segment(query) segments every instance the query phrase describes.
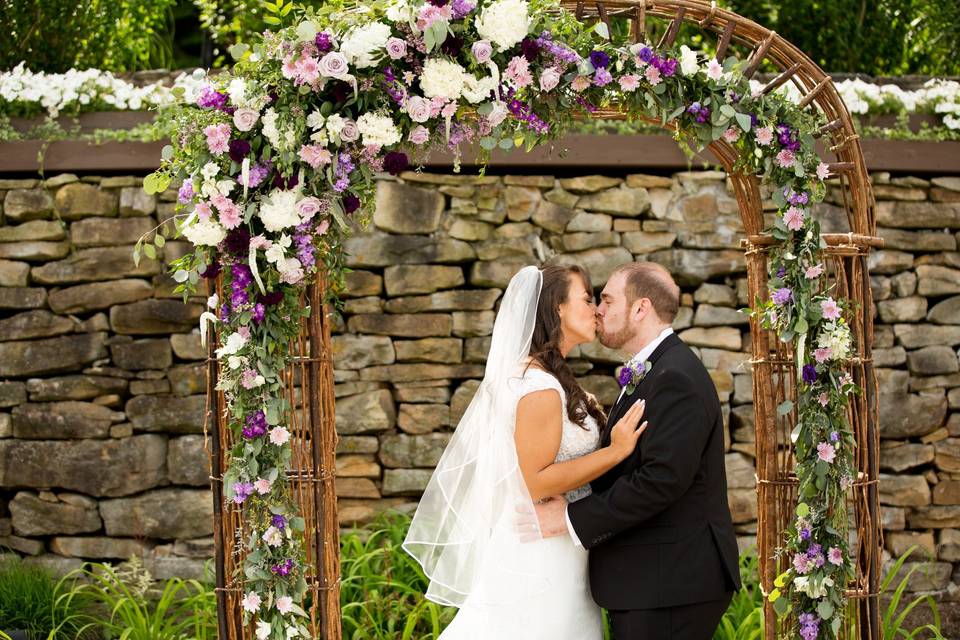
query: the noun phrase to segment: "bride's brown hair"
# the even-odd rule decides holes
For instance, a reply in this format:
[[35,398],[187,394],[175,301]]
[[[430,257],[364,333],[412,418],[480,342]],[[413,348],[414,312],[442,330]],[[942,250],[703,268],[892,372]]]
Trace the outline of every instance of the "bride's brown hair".
[[557,378],[567,397],[567,414],[570,420],[585,429],[584,421],[587,415],[592,416],[602,426],[605,421],[605,416],[600,404],[580,387],[572,370],[561,352],[562,327],[558,307],[567,301],[572,277],[580,277],[587,292],[592,295],[593,290],[588,273],[582,267],[575,265],[552,265],[543,268],[541,288],[530,350],[531,361]]

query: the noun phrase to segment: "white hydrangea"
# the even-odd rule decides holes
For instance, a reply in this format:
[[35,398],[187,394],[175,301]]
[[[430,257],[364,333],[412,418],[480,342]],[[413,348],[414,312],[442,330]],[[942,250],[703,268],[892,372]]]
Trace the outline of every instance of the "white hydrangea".
[[839,361],[845,360],[849,358],[852,345],[852,336],[848,325],[843,322],[833,322],[826,325],[824,331],[820,334],[818,342],[818,347],[831,349],[831,359]]
[[342,39],[340,51],[352,66],[358,69],[366,68],[374,65],[382,55],[386,42],[392,34],[388,25],[379,22],[375,22],[351,29]]
[[414,21],[416,14],[416,10],[405,0],[398,0],[386,8],[386,16],[391,22],[398,23],[404,22],[409,23]]
[[498,0],[483,8],[476,18],[475,24],[481,38],[488,40],[498,45],[501,50],[509,49],[518,43],[527,36],[530,28],[529,7],[527,2],[523,0]]
[[463,67],[456,63],[442,58],[429,58],[424,65],[420,80],[420,84],[424,94],[427,98],[439,97],[449,100],[456,100],[460,97],[465,85],[467,74]]
[[267,230],[273,232],[281,231],[286,228],[296,226],[301,222],[295,206],[300,199],[300,194],[298,190],[283,190],[275,189],[265,198],[261,202],[258,214]]
[[462,92],[463,97],[467,99],[470,103],[476,104],[486,100],[497,86],[497,80],[491,76],[484,77],[479,79],[469,73],[465,78],[465,85]]
[[275,148],[280,146],[280,132],[277,127],[278,115],[273,108],[268,108],[264,113],[261,119],[261,125],[263,134]]
[[226,232],[225,228],[217,222],[213,220],[198,221],[183,228],[182,233],[190,242],[196,246],[216,246],[225,238]]
[[362,136],[363,145],[386,147],[396,144],[401,140],[401,135],[394,122],[389,116],[380,113],[368,112],[361,115],[357,121],[357,126]]

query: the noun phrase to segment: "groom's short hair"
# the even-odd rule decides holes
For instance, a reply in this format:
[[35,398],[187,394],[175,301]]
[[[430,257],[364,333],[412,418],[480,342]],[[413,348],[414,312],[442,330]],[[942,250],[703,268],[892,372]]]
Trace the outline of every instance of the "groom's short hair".
[[653,308],[657,315],[663,322],[672,323],[678,312],[680,301],[680,289],[667,269],[654,262],[643,261],[624,264],[615,269],[614,274],[622,273],[626,276],[625,287],[625,293],[628,306],[640,298],[648,298],[651,302]]

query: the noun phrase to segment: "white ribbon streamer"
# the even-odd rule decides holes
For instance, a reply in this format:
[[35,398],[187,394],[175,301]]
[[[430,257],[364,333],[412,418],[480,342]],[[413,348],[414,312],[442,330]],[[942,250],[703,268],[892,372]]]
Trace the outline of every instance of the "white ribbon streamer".
[[217,317],[214,313],[208,311],[202,313],[199,319],[199,324],[201,343],[202,346],[206,346],[207,321],[214,323],[219,321]]
[[257,261],[257,249],[255,245],[251,244],[249,248],[248,259],[248,265],[251,271],[253,277],[262,295],[265,294],[265,289],[258,270]]

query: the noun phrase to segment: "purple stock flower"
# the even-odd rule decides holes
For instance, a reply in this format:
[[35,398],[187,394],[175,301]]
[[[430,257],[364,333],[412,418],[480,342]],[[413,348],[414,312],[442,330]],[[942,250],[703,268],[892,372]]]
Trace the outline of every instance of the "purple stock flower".
[[211,85],[206,85],[201,91],[196,101],[197,105],[203,108],[210,108],[223,110],[227,103],[228,96],[215,90]]
[[[246,186],[249,188],[254,188],[260,185],[266,177],[267,178],[272,170],[272,164],[268,162],[264,164],[256,163],[251,166],[248,173],[248,183]],[[239,184],[243,185],[243,178],[242,173],[235,178]]]
[[265,312],[266,310],[264,304],[259,302],[254,304],[251,317],[254,322],[258,324],[262,323],[265,318]]
[[348,214],[352,213],[360,208],[361,203],[360,199],[355,194],[347,193],[342,197],[344,211]]
[[234,162],[241,163],[252,148],[249,141],[241,139],[234,139],[229,142],[228,149],[229,156]]
[[815,614],[809,613],[801,613],[798,618],[800,635],[803,640],[815,640],[818,636],[820,620]]
[[231,308],[235,311],[241,307],[249,303],[250,300],[248,292],[244,289],[236,289],[231,292],[230,300]]
[[811,536],[811,530],[808,528],[802,528],[799,533],[801,540],[809,540]]
[[822,545],[815,543],[811,543],[807,551],[807,556],[812,558],[821,553],[822,551]]
[[407,156],[403,152],[391,151],[386,154],[383,166],[386,171],[392,175],[397,175],[406,170],[409,166],[409,162]]
[[178,202],[182,204],[186,204],[192,201],[194,193],[192,180],[186,179],[178,190]]
[[332,49],[331,35],[326,32],[319,32],[316,36],[314,41],[319,53],[326,53]]
[[552,34],[548,31],[542,31],[541,36],[536,39],[536,43],[545,51],[557,60],[568,64],[578,62],[580,58],[576,52],[560,44],[553,41]]
[[802,369],[802,378],[804,383],[811,385],[816,382],[817,378],[817,373],[815,364],[805,364]]
[[278,529],[284,529],[287,523],[286,518],[282,515],[277,514],[272,516],[271,524]]
[[836,431],[832,431],[834,432],[831,432],[829,437],[831,442],[838,442],[840,437],[838,432]]
[[233,500],[236,504],[241,504],[254,492],[254,484],[251,482],[236,482],[233,486],[233,491],[234,495]]
[[597,86],[605,86],[612,81],[612,76],[609,71],[605,68],[600,67],[596,69],[594,76],[593,83]]
[[247,439],[252,439],[263,436],[267,433],[267,424],[264,412],[262,410],[259,410],[247,416],[245,421],[245,425],[242,429],[242,436]]
[[589,55],[589,60],[595,69],[606,68],[608,67],[610,60],[609,56],[604,51],[594,50]]
[[792,300],[792,290],[789,288],[781,288],[774,291],[772,295],[772,299],[775,305],[782,305],[786,304]]
[[464,18],[476,8],[476,3],[469,0],[453,0],[451,5],[452,11],[452,17],[456,20]]
[[782,266],[777,269],[777,270],[776,274],[778,278],[782,278],[785,276],[786,272],[786,268]]
[[242,263],[238,263],[231,266],[231,286],[235,288],[244,288],[253,282],[252,273],[247,265]]

